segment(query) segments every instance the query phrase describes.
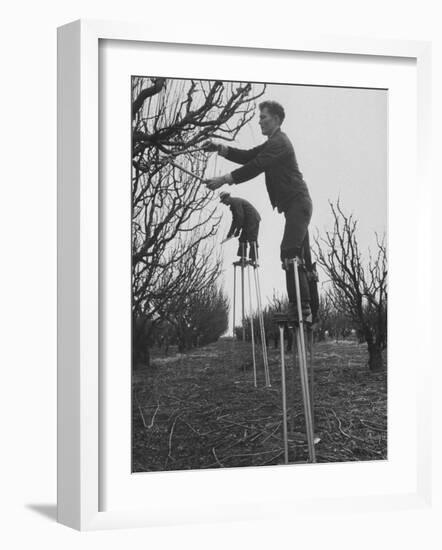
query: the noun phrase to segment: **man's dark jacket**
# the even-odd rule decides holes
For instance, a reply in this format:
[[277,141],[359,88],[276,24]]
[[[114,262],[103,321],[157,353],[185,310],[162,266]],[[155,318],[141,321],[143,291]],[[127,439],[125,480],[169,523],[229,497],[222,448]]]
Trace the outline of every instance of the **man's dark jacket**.
[[284,212],[294,200],[311,199],[308,190],[298,166],[293,146],[286,134],[279,129],[265,142],[249,150],[237,149],[229,146],[224,156],[230,161],[245,165],[231,173],[234,183],[238,184],[249,180],[264,172],[266,185],[272,206],[280,212]]
[[244,199],[236,197],[231,197],[230,199],[229,206],[232,213],[232,224],[228,233],[228,237],[234,235],[241,230],[243,230],[246,240],[256,240],[261,217],[256,209],[251,203]]

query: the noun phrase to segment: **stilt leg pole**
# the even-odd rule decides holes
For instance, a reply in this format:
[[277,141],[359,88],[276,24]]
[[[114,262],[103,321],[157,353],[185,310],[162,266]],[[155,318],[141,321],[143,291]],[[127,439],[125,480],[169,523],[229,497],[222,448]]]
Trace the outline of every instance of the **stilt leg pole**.
[[253,320],[252,297],[251,287],[250,268],[250,264],[247,269],[248,279],[249,301],[249,309],[251,329],[252,354],[253,364],[254,382],[254,386],[257,387],[257,376],[256,367],[255,348],[254,327]]
[[306,424],[307,439],[309,452],[309,457],[311,462],[316,462],[314,442],[312,415],[307,368],[305,340],[301,301],[300,286],[298,267],[298,259],[294,258],[293,263],[298,317],[299,327],[296,331],[297,333],[297,339],[300,370],[300,374],[304,405],[304,409]]
[[312,425],[313,435],[315,432],[315,389],[314,366],[313,339],[313,331],[311,328],[307,330],[308,337],[309,355],[309,379],[310,397],[311,407]]
[[288,465],[288,444],[287,421],[287,412],[286,391],[285,368],[285,362],[284,339],[284,323],[278,323],[279,327],[280,337],[280,344],[281,366],[281,384],[282,398],[283,420],[283,431],[284,453],[284,463]]
[[236,266],[237,265],[233,264],[234,270],[234,282],[233,301],[233,319],[232,336],[234,340],[235,338],[235,333],[236,313]]
[[[297,341],[297,333],[295,325],[294,325],[289,322],[288,325],[288,331],[291,331],[292,339],[292,348],[293,364],[294,372],[296,371],[296,367],[300,368],[299,365],[299,353]],[[293,407],[292,412],[292,416],[291,421],[292,429],[293,433],[295,430],[297,413],[295,407]],[[293,393],[292,397],[296,403],[297,400],[297,395],[295,395],[296,391],[296,385],[294,382],[293,387]]]
[[241,243],[241,250],[242,254],[241,261],[241,291],[242,325],[242,339],[245,343],[246,338],[245,335],[245,298],[244,275],[245,264],[244,251],[244,243]]
[[257,250],[256,243],[252,243],[252,246],[254,246],[255,254],[254,272],[256,292],[257,297],[258,315],[260,326],[260,332],[261,338],[264,369],[266,386],[271,387],[268,362],[267,351],[264,322],[261,299],[260,283],[259,278],[258,266],[257,257]]

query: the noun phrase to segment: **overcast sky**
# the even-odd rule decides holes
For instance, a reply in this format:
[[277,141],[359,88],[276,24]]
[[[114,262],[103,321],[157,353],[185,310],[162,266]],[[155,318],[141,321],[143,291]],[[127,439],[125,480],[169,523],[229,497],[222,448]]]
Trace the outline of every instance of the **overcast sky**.
[[[352,212],[358,221],[358,237],[362,252],[375,244],[374,233],[385,234],[387,227],[388,91],[382,90],[284,85],[268,85],[262,100],[271,99],[279,102],[285,107],[286,117],[282,129],[292,141],[300,169],[308,186],[313,202],[313,214],[310,228],[313,235],[317,230],[320,234],[333,226],[328,201],[340,198],[342,208],[348,213]],[[262,219],[260,231],[260,269],[262,292],[264,304],[272,295],[274,289],[278,294],[285,293],[285,281],[279,259],[279,248],[284,226],[284,216],[271,209],[263,174],[248,182],[220,189],[249,200],[260,212]],[[261,134],[257,115],[238,135],[234,145],[241,148],[250,148],[262,142],[267,138]],[[232,240],[223,245],[224,267],[224,286],[232,300],[233,294],[233,268],[230,263],[235,260],[237,242]],[[218,176],[232,170],[238,166],[218,156],[213,170]],[[219,205],[223,214],[223,234],[227,231],[231,221],[229,208]]]
[[[315,235],[322,235],[334,225],[328,201],[336,202],[339,197],[343,211],[353,214],[358,223],[357,234],[361,252],[367,257],[368,247],[376,248],[375,234],[384,235],[387,229],[388,131],[388,94],[386,90],[287,85],[267,85],[265,93],[258,101],[276,100],[284,106],[286,116],[282,129],[293,143],[299,167],[309,188],[313,203],[313,214],[310,226],[311,244]],[[260,253],[260,275],[263,305],[265,306],[275,293],[280,296],[286,296],[285,277],[281,268],[279,252],[284,226],[284,215],[272,210],[265,185],[264,173],[248,182],[232,186],[224,186],[218,191],[229,191],[232,195],[247,199],[258,209],[262,218],[259,237]],[[221,246],[224,268],[221,283],[233,303],[233,269],[232,262],[236,260],[237,242],[236,238]],[[233,145],[240,148],[249,149],[265,141],[258,124],[258,106],[253,120],[241,129]],[[208,177],[224,174],[239,166],[213,153],[204,176]],[[231,219],[230,209],[219,203],[217,191],[214,198],[222,218],[221,230],[218,237],[220,243],[230,227]],[[324,283],[324,274],[320,273],[320,283]]]

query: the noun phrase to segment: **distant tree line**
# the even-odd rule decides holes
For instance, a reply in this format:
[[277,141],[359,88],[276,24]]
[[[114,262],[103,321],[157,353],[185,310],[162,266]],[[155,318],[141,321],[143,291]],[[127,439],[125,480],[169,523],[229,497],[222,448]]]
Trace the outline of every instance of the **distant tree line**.
[[181,311],[168,315],[161,319],[152,320],[147,316],[138,316],[135,320],[133,344],[133,351],[135,361],[148,365],[150,360],[150,354],[153,348],[160,350],[166,356],[172,348],[182,353],[196,347],[206,345],[216,341],[220,336],[226,332],[228,325],[228,300],[223,290],[214,284],[202,290],[198,295],[194,296],[190,304],[183,304]]
[[[165,348],[176,344],[181,351],[216,340],[227,328],[228,305],[226,297],[218,283],[222,267],[220,258],[215,249],[215,240],[220,222],[213,199],[213,194],[202,182],[208,161],[207,154],[201,153],[201,145],[209,139],[232,141],[240,130],[254,115],[255,100],[262,95],[265,86],[218,81],[182,80],[148,77],[132,77],[132,327],[134,366],[140,363],[149,365],[151,348],[158,344]],[[180,170],[175,164],[185,167],[187,172]]]
[[[318,321],[312,328],[315,342],[323,341],[327,339],[333,339],[336,341],[343,340],[352,336],[356,337],[361,344],[366,339],[360,337],[357,330],[349,317],[344,313],[335,310],[326,295],[321,295],[318,316]],[[271,303],[263,310],[263,315],[267,345],[273,345],[274,348],[279,348],[279,343],[280,335],[278,326],[273,319],[276,312],[286,311],[288,307],[288,300],[274,296]],[[261,339],[257,312],[252,317],[255,342],[260,344]],[[286,346],[286,351],[292,351],[292,331],[285,327],[284,335]],[[249,314],[245,319],[245,340],[251,342],[251,319]],[[242,340],[242,324],[235,327],[235,337]]]

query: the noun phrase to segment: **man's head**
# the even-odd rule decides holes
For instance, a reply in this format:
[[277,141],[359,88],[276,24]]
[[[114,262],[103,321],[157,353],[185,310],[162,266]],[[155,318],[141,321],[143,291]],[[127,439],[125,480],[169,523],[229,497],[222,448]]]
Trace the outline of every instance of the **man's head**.
[[274,101],[265,101],[259,104],[260,113],[259,124],[263,135],[271,136],[274,132],[274,131],[280,127],[285,117],[284,108],[278,103]]
[[220,195],[220,202],[224,204],[229,204],[230,202],[231,195],[227,192],[221,192]]

